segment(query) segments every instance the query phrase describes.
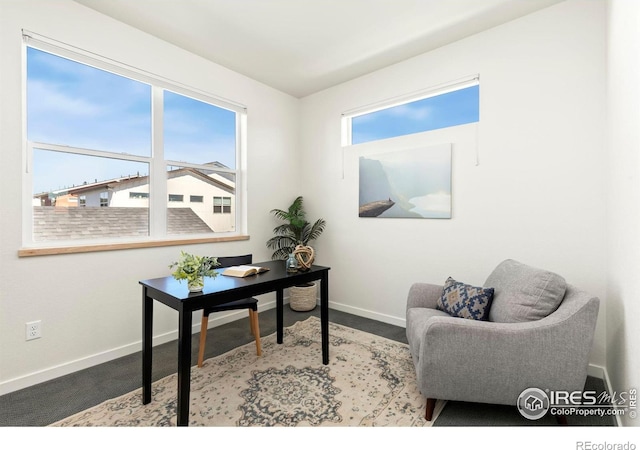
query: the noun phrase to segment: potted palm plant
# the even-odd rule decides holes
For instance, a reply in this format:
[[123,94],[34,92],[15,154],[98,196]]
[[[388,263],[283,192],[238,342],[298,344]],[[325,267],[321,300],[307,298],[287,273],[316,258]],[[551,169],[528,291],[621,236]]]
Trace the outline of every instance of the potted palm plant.
[[316,240],[322,233],[326,225],[325,219],[318,219],[312,224],[306,220],[306,213],[303,206],[303,197],[299,196],[293,202],[287,210],[275,209],[270,212],[277,218],[285,222],[287,222],[274,228],[274,236],[267,241],[268,248],[273,249],[272,259],[277,260],[277,259],[286,260],[288,256],[292,253],[298,245],[308,246],[310,242]]
[[[303,196],[298,196],[287,210],[274,209],[270,212],[278,219],[285,222],[274,228],[274,236],[267,241],[267,247],[273,250],[272,260],[285,260],[296,251],[304,251],[310,248],[309,244],[320,236],[325,229],[326,223],[324,219],[319,219],[312,223],[306,220],[306,213],[303,206]],[[316,307],[317,288],[315,283],[307,283],[306,285],[296,286],[289,289],[290,307],[298,311],[307,311]],[[311,248],[311,260],[302,261],[310,264],[314,254]]]

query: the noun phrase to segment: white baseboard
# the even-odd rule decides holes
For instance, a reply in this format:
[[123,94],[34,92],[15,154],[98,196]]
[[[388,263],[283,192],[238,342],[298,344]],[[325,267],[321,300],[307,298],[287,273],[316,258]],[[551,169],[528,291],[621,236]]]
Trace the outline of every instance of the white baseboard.
[[[591,364],[588,366],[588,370],[587,375],[603,379],[605,379],[606,373],[606,369],[603,367]],[[611,386],[605,386],[608,390]]]
[[[142,341],[140,340],[123,346],[51,367],[6,381],[0,382],[0,396],[36,385],[63,376],[132,354],[141,350]],[[372,319],[404,327],[404,321],[391,316],[379,314],[372,311],[351,307],[338,303],[330,302],[330,308]],[[218,314],[210,317],[209,328],[213,328],[242,318],[247,315],[245,311],[230,311],[225,314]],[[179,339],[177,330],[154,336],[152,345],[156,346]],[[262,312],[276,307],[275,300],[261,302],[259,306]],[[192,326],[192,333],[199,333],[201,324],[197,323]],[[284,303],[288,305],[288,297],[284,297]]]
[[364,309],[333,302],[330,301],[328,306],[332,309],[337,310],[355,315],[401,327],[406,328],[406,319],[385,314],[381,314],[376,312]]
[[4,395],[15,391],[29,387],[66,375],[128,355],[141,349],[141,340],[137,343],[134,343],[76,360],[48,368],[19,377],[5,381],[0,384],[0,395]]
[[[590,364],[588,368],[588,375],[603,379],[605,386],[605,388],[610,395],[614,390],[611,384],[609,376],[606,367],[599,366]],[[622,427],[623,425],[621,417],[616,415],[614,416],[616,423],[617,427]]]
[[[51,367],[0,383],[0,395],[3,395],[82,370],[140,351],[142,347],[142,339],[123,346],[66,363]],[[209,329],[246,317],[246,311],[240,310],[238,311],[231,311],[227,314],[209,317]],[[152,345],[156,346],[179,339],[177,330],[154,336]],[[275,308],[276,301],[260,302],[260,310],[263,311]],[[200,323],[192,325],[192,333],[198,333],[200,329]],[[287,297],[284,304],[288,303]]]

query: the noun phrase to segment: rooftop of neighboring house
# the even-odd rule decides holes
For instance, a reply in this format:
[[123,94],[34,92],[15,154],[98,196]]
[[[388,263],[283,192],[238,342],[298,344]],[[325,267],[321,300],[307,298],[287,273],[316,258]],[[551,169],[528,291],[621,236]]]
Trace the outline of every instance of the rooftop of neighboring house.
[[[34,198],[55,197],[68,194],[77,195],[84,192],[95,190],[114,189],[125,188],[132,184],[142,185],[147,183],[148,175],[135,174],[99,181],[97,179],[93,182],[85,182],[81,184],[50,191],[38,193],[34,194]],[[210,170],[186,168],[170,169],[167,174],[169,179],[187,175],[193,176],[203,181],[216,186],[233,194],[235,187],[235,176],[232,174]],[[226,166],[216,161],[205,164],[214,168],[230,169]],[[215,174],[216,178],[211,177]]]
[[[69,188],[68,193],[75,195],[79,195],[91,191],[108,189],[117,190],[129,188],[135,186],[143,185],[148,183],[148,176],[134,176],[121,178]],[[205,171],[198,169],[184,168],[167,171],[167,178],[171,179],[184,176],[191,176],[199,180],[219,188],[230,193],[234,193],[235,189],[235,183],[226,176],[228,174],[219,174],[222,176],[215,178],[211,177],[212,171],[208,175]]]
[[[34,234],[34,241],[45,241],[124,237],[131,236],[147,236],[149,228],[149,214],[147,208],[105,207],[61,208],[46,206],[36,206],[33,210]],[[168,208],[167,227],[168,234],[191,234],[210,233],[214,231],[189,208]]]

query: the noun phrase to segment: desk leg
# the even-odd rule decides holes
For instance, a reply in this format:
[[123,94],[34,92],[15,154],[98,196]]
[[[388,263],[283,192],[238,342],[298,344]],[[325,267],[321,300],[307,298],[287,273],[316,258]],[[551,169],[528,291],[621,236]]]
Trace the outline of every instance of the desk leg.
[[142,318],[142,325],[143,333],[142,340],[143,344],[142,353],[142,375],[143,397],[143,404],[148,404],[151,400],[152,361],[152,341],[153,319],[153,299],[147,296],[147,288],[143,286],[142,307],[143,305]]
[[177,410],[177,426],[188,426],[189,418],[190,394],[190,380],[191,358],[191,333],[192,311],[185,311],[181,309],[179,312],[179,327],[178,350],[178,387]]
[[321,280],[321,327],[322,349],[322,356],[323,364],[326,365],[329,363],[329,322],[328,318],[329,312],[328,284],[329,280],[328,273],[325,272]]
[[284,294],[284,290],[279,288],[276,292],[277,319],[277,343],[282,345],[283,341],[283,316]]

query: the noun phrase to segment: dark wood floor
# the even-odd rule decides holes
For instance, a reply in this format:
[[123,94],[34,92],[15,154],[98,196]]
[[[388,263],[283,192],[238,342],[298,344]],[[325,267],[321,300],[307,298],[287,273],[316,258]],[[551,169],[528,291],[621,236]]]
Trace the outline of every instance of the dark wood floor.
[[[45,426],[110,399],[141,388],[141,351],[136,353],[0,397],[0,426]],[[514,407],[456,402],[449,402],[433,425],[438,426],[524,426],[528,425],[555,426],[555,419],[528,421],[521,416]],[[253,341],[247,317],[209,330],[205,358],[211,358]],[[398,341],[407,343],[404,328],[338,311],[330,310],[330,321]],[[154,348],[153,361],[153,381],[177,372],[177,342],[173,341]],[[275,308],[259,313],[261,335],[265,336],[276,332],[276,319]],[[583,426],[614,426],[614,419],[592,417],[582,418],[569,417],[569,425]],[[312,315],[319,316],[319,307],[310,312],[296,312],[285,306],[284,323],[285,327]],[[590,377],[587,381],[587,388],[599,391],[605,389],[602,380]],[[197,360],[199,334],[194,334],[192,340],[192,361],[194,365]]]
[[[133,354],[15,392],[0,397],[0,426],[44,426],[96,405],[104,401],[138,389],[141,385],[141,351]],[[210,358],[252,341],[248,318],[235,321],[209,330],[208,332],[205,358]],[[330,314],[330,321],[380,335],[406,343],[404,328],[391,325],[332,310]],[[153,357],[153,380],[156,381],[177,371],[177,340],[155,347]],[[276,332],[276,319],[275,308],[259,313],[261,335],[265,336]],[[319,307],[309,312],[295,312],[285,305],[284,312],[284,326],[289,326],[312,315],[319,316]],[[199,334],[194,334],[192,340],[192,361],[194,365],[197,360]]]

